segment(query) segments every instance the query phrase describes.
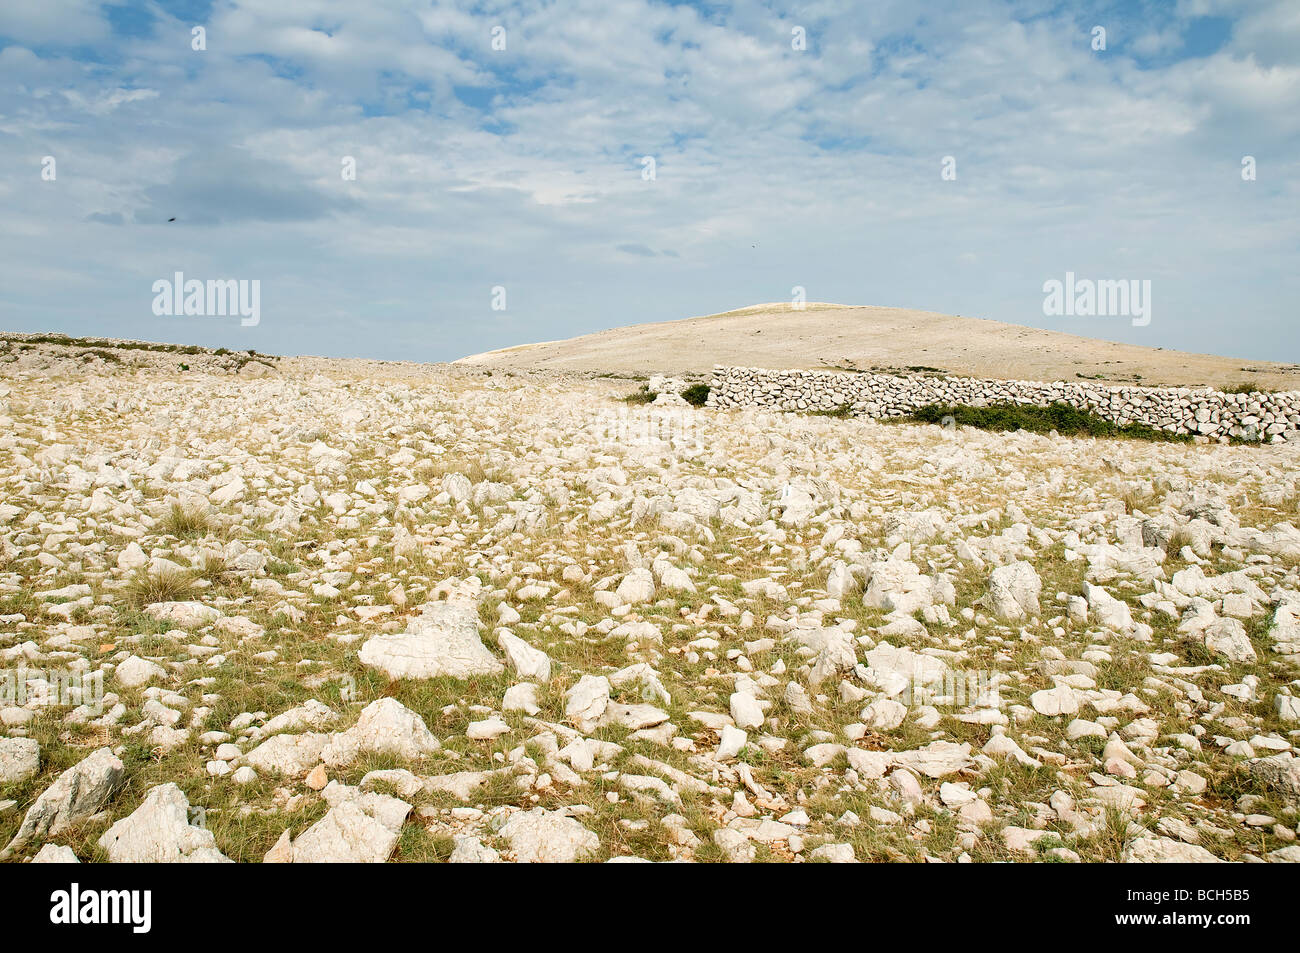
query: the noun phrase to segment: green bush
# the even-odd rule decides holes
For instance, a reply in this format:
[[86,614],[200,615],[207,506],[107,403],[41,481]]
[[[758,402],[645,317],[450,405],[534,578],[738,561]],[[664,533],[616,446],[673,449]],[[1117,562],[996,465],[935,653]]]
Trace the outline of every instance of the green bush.
[[709,395],[710,389],[709,385],[701,383],[697,383],[689,386],[681,392],[680,396],[693,406],[700,407],[704,406]]
[[1080,410],[1062,402],[1056,402],[1045,407],[1004,403],[980,407],[965,405],[926,405],[904,420],[938,424],[950,417],[958,424],[991,431],[1006,431],[1023,430],[1044,434],[1055,430],[1058,434],[1074,436],[1122,437],[1162,442],[1191,442],[1190,435],[1170,433],[1140,424],[1117,425],[1089,411]]

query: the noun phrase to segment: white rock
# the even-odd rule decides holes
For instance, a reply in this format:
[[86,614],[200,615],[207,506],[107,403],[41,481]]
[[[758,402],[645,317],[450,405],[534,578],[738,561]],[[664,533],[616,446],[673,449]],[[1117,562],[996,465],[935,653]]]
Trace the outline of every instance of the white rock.
[[992,611],[999,617],[1013,621],[1036,615],[1040,612],[1039,597],[1042,586],[1041,580],[1031,563],[1017,561],[993,570],[990,577],[988,593]]
[[459,835],[454,838],[454,849],[448,860],[449,863],[501,863],[500,854],[494,849],[483,844],[477,837],[466,835]]
[[46,843],[34,856],[31,862],[44,864],[49,863],[79,863],[80,861],[70,847]]
[[40,761],[40,745],[35,739],[19,737],[20,738],[0,738],[0,784],[17,783],[35,775],[39,771]]
[[531,679],[543,682],[550,680],[551,668],[551,661],[546,653],[532,646],[506,629],[498,631],[497,642],[504,654],[508,665],[520,678]]
[[757,699],[750,694],[739,692],[733,692],[730,697],[730,709],[731,715],[737,727],[742,729],[757,728],[762,726],[765,719],[763,710]]
[[600,849],[599,838],[577,821],[558,812],[537,807],[530,811],[513,813],[498,832],[509,844],[517,862],[528,863],[568,863],[590,856]]
[[166,672],[161,666],[132,654],[114,669],[114,675],[118,683],[128,688],[135,688],[166,677]]
[[421,615],[411,620],[407,632],[372,637],[361,648],[359,658],[362,664],[379,669],[393,679],[411,679],[430,678],[444,675],[461,678],[482,674],[499,674],[505,667],[483,644],[477,632],[477,614],[472,608],[447,602],[426,604]]
[[18,831],[7,847],[0,854],[0,861],[7,858],[33,840],[56,836],[100,811],[123,780],[124,764],[107,748],[99,748],[73,767],[63,772],[36,800],[28,811]]
[[129,816],[116,822],[97,841],[113,863],[214,863],[231,862],[216,848],[214,835],[204,828],[190,823],[190,803],[178,786],[169,782],[150,789],[140,807]]
[[440,750],[441,744],[418,715],[393,698],[385,697],[371,703],[364,708],[353,726],[345,731],[333,735],[321,750],[320,757],[327,765],[338,766],[350,764],[363,754],[371,753],[391,754],[405,760],[420,760]]
[[606,676],[595,676],[587,674],[582,676],[578,683],[565,693],[566,703],[565,717],[583,733],[589,733],[595,729],[610,702],[610,685]]
[[627,573],[617,587],[615,594],[620,604],[637,604],[647,602],[654,598],[656,588],[653,573],[647,568],[634,568]]
[[1131,841],[1122,852],[1121,863],[1222,863],[1221,859],[1202,847],[1163,837],[1149,836],[1141,836]]

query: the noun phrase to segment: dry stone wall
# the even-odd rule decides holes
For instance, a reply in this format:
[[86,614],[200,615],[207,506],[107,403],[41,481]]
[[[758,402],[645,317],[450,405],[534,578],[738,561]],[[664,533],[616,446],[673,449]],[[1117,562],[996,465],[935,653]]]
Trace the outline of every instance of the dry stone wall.
[[718,408],[759,407],[791,411],[832,411],[847,405],[854,414],[878,418],[904,416],[928,404],[965,404],[979,406],[1004,402],[1041,406],[1059,402],[1092,412],[1119,425],[1138,423],[1175,433],[1214,438],[1231,436],[1277,442],[1300,440],[1300,392],[1270,393],[1226,393],[1210,389],[1117,386],[1088,382],[1042,382],[915,375],[894,375],[716,366],[713,372],[707,406]]

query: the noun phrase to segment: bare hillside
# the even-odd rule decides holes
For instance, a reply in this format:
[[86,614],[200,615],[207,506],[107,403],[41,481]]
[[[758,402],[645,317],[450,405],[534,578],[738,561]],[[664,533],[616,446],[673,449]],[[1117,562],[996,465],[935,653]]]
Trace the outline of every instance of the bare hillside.
[[504,370],[547,370],[576,373],[642,375],[651,373],[704,374],[716,363],[774,368],[837,368],[858,371],[928,369],[964,376],[1044,380],[1100,379],[1122,383],[1230,387],[1246,384],[1265,389],[1300,389],[1300,365],[1253,361],[1122,344],[998,322],[909,309],[813,303],[798,311],[786,303],[769,303],[714,315],[610,329],[566,340],[524,345],[461,358],[458,364]]

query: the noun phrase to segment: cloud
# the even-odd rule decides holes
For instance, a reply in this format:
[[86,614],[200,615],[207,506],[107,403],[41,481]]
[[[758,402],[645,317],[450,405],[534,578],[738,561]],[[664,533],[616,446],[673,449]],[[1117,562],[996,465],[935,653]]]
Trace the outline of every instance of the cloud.
[[616,246],[617,250],[630,255],[648,257],[655,257],[657,254],[652,248],[640,243],[624,243]]
[[174,178],[168,183],[143,190],[140,205],[132,211],[132,219],[139,224],[160,224],[173,217],[186,225],[211,225],[248,222],[279,223],[312,221],[354,206],[350,198],[337,194],[329,194],[306,185],[286,165],[255,158],[236,148],[214,148],[188,153],[174,165]]
[[[1063,273],[1152,278],[1157,310],[1149,328],[1103,332],[1151,345],[1300,359],[1300,335],[1292,318],[1300,149],[1300,17],[1294,4],[1199,0],[1132,6],[989,0],[922,16],[911,2],[684,5],[636,0],[517,1],[470,7],[446,0],[338,5],[318,0],[226,1],[177,13],[175,5],[28,4],[4,26],[0,78],[13,92],[0,119],[1,281],[11,324],[61,321],[71,330],[150,337],[200,333],[233,347],[433,359],[635,321],[660,320],[784,297],[801,284],[811,299],[902,305],[1043,325],[1041,283]],[[141,286],[173,271],[262,279],[267,307],[256,330],[159,323],[141,303]],[[510,311],[491,312],[491,287],[508,286]],[[1092,25],[1107,24],[1110,49],[1091,50]],[[58,181],[40,180],[41,156],[58,157]],[[207,50],[189,48],[193,22],[207,25]],[[75,284],[34,279],[65,267],[81,277]],[[1241,180],[1241,156],[1258,158],[1258,180]],[[339,175],[343,156],[355,158],[356,180]],[[506,50],[491,48],[493,27],[505,28]],[[807,50],[791,47],[794,26],[805,30]],[[941,177],[944,156],[955,158],[956,179]],[[655,177],[643,178],[642,156],[655,157]]]

